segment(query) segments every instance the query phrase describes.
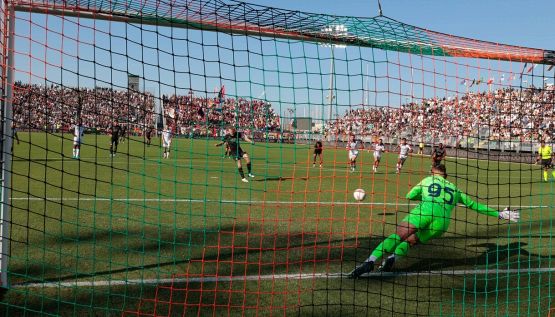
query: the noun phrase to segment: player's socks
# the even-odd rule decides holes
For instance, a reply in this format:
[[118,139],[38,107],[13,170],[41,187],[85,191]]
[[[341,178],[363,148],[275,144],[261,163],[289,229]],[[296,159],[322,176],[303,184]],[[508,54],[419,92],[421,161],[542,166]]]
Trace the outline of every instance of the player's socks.
[[552,175],[554,179],[555,177],[555,171],[552,171]]
[[78,147],[76,150],[76,155],[75,153],[76,158],[78,158],[80,153],[80,149]]
[[548,179],[548,175],[547,171],[544,171],[543,173],[544,181],[547,181]]
[[251,163],[247,163],[247,169],[250,176],[251,172],[252,168]]
[[242,167],[240,168],[238,168],[239,173],[242,179],[246,179],[245,178],[244,172]]
[[403,257],[407,255],[410,246],[408,242],[407,241],[403,241],[395,248],[394,253],[395,256],[399,256]]
[[384,251],[390,253],[392,253],[401,242],[401,239],[399,235],[395,234],[392,234],[388,237],[381,243],[375,248],[371,255],[377,259],[381,258],[383,255]]

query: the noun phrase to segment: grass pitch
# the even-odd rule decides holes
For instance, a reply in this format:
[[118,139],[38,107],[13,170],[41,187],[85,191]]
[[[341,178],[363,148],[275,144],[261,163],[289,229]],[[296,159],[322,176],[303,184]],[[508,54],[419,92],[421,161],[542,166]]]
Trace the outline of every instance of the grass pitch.
[[[395,274],[348,280],[337,274],[351,271],[385,236],[389,235],[414,204],[403,199],[408,190],[429,173],[430,157],[411,155],[400,175],[395,174],[396,154],[386,153],[378,173],[371,173],[372,154],[362,150],[355,173],[348,171],[346,149],[324,148],[324,167],[312,167],[312,146],[262,143],[242,146],[251,155],[255,177],[247,184],[241,183],[234,161],[222,156],[223,149],[214,147],[215,140],[173,139],[171,158],[164,161],[158,139],[148,148],[141,138],[131,138],[121,145],[115,158],[109,157],[109,137],[86,135],[80,160],[71,160],[72,136],[37,133],[20,133],[21,144],[14,145],[10,275],[12,288],[4,294],[0,315],[121,315],[125,311],[164,315],[326,315],[367,316],[380,315],[547,315],[555,289],[552,228],[555,182],[542,183],[540,168],[534,165],[447,158],[448,178],[474,198],[495,208],[510,206],[521,209],[521,223],[511,225],[458,206],[454,212],[449,231],[443,237],[411,249],[408,257],[397,262]],[[351,197],[356,188],[365,188],[368,197],[360,204]]]

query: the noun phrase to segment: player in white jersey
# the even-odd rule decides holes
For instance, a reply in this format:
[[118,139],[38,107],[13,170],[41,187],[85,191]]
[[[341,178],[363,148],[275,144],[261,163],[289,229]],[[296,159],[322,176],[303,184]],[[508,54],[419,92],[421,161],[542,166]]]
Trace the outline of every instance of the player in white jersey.
[[413,151],[411,147],[407,142],[406,138],[402,138],[401,143],[397,148],[399,149],[399,156],[398,161],[396,167],[396,173],[399,174],[403,165],[409,154]]
[[357,158],[359,153],[359,149],[363,149],[364,148],[361,142],[360,141],[355,139],[355,135],[350,135],[349,140],[347,146],[349,162],[351,170],[351,172],[354,172],[356,168],[356,160]]
[[80,155],[80,144],[82,143],[82,139],[84,134],[84,128],[80,119],[78,122],[79,123],[74,125],[73,138],[73,154],[72,158],[75,159],[79,159]]
[[169,158],[170,150],[172,139],[172,130],[170,125],[166,125],[166,129],[163,130],[162,135],[162,143],[164,151],[163,154],[163,158]]
[[373,168],[373,172],[377,172],[381,158],[383,152],[385,152],[385,146],[382,139],[378,139],[380,140],[378,142],[374,144],[374,150],[373,154],[374,158]]

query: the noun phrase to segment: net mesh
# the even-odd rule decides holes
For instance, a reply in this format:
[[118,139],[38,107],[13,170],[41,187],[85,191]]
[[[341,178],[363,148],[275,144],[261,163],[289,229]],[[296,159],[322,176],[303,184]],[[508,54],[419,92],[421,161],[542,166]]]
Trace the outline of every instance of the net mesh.
[[[553,282],[552,245],[553,178],[550,160],[537,156],[541,139],[553,146],[555,93],[552,51],[479,41],[427,30],[384,17],[362,18],[303,13],[231,1],[200,0],[180,1],[20,1],[2,3],[2,150],[4,200],[2,242],[2,270],[8,276],[0,303],[2,315],[236,316],[317,315],[530,315],[545,316],[551,312]],[[522,219],[517,223],[484,215],[459,204],[432,240],[409,247],[408,253],[397,256],[394,267],[350,279],[347,274],[387,243],[419,201],[405,199],[408,192],[429,175],[433,156],[444,144],[448,179],[469,197],[496,210],[519,209]],[[424,190],[432,196],[442,191],[431,185]],[[358,188],[366,192],[363,201],[353,197]],[[442,199],[454,201],[446,187]],[[399,146],[405,138],[411,149]]]

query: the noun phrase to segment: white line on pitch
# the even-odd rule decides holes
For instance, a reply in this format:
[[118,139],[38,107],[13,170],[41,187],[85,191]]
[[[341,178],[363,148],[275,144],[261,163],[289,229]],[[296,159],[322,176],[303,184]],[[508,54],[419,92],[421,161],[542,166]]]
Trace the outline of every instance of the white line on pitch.
[[[98,287],[113,286],[136,285],[176,284],[189,283],[211,283],[220,282],[243,281],[285,280],[298,280],[346,278],[346,274],[342,273],[291,273],[287,274],[259,275],[235,276],[213,276],[201,277],[179,278],[153,279],[106,280],[94,281],[47,282],[45,283],[30,283],[16,284],[11,287],[15,288],[45,288],[68,287]],[[478,275],[489,275],[540,273],[555,272],[555,268],[532,268],[530,269],[489,269],[467,270],[444,270],[413,272],[380,272],[370,273],[362,276],[371,277],[396,277],[441,275],[445,276]]]
[[[197,203],[211,203],[234,204],[275,204],[286,205],[290,204],[301,205],[305,204],[308,205],[385,205],[402,206],[409,205],[411,206],[418,205],[418,203],[402,203],[380,202],[365,202],[343,201],[271,201],[249,200],[219,200],[199,199],[147,198],[95,198],[89,197],[85,198],[65,197],[49,197],[45,198],[37,197],[13,197],[12,200],[49,201],[94,201],[143,202],[174,202]],[[547,205],[511,205],[511,207],[520,208],[551,208]],[[511,204],[495,205],[492,204],[491,207],[505,207]]]
[[[152,165],[161,167],[182,168],[194,167],[195,168],[208,168],[214,166],[224,166],[226,161],[208,160],[206,164],[186,164],[192,160],[188,159],[170,159],[168,162],[164,161],[148,160],[136,162],[131,162],[123,160],[113,161],[106,161],[102,160],[96,161],[83,159],[79,161],[72,159],[53,159],[53,161],[80,162],[83,164],[107,164],[102,167],[109,167],[112,165],[141,165],[145,166]],[[539,169],[535,170],[518,170],[513,172],[521,171],[521,173],[517,175],[505,176],[500,175],[492,176],[487,173],[475,174],[463,174],[465,173],[454,174],[454,176],[476,177],[483,178],[506,179],[528,179],[535,176],[530,174],[541,170]],[[331,167],[315,168],[311,168],[309,164],[300,163],[295,165],[297,170],[315,170],[341,172],[350,173],[350,169],[344,167],[340,164],[332,165]],[[286,164],[280,163],[266,163],[262,162],[257,166],[262,166],[261,170],[280,170],[278,171],[292,170]],[[412,175],[418,175],[419,170],[413,170]],[[177,162],[183,162],[185,164],[171,165]],[[388,171],[392,172],[394,168],[389,168]],[[141,160],[138,158],[133,158],[133,160]],[[492,173],[498,171],[491,171]],[[361,172],[364,173],[365,169]]]

